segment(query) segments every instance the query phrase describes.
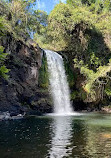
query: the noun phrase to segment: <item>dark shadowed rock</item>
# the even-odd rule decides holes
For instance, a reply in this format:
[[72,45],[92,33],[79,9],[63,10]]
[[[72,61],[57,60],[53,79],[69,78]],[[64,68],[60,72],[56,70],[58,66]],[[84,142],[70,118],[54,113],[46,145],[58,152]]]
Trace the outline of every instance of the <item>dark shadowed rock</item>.
[[[10,69],[8,82],[3,79],[0,79],[0,111],[4,112],[8,110],[11,115],[16,115],[21,113],[21,114],[25,112],[30,113],[32,110],[38,112],[36,113],[48,111],[49,113],[52,109],[48,107],[52,105],[48,105],[47,100],[49,97],[47,92],[46,95],[46,101],[40,104],[39,104],[43,93],[39,93],[38,90],[39,90],[38,85],[39,68],[41,67],[41,60],[42,56],[41,54],[41,50],[37,44],[32,40],[27,40],[25,44],[21,41],[17,41],[12,38],[11,36],[7,36],[6,38],[1,40],[1,45],[3,45],[5,49],[4,51],[9,54],[8,58],[6,61],[6,65],[8,69]],[[49,109],[51,110],[46,110]]]

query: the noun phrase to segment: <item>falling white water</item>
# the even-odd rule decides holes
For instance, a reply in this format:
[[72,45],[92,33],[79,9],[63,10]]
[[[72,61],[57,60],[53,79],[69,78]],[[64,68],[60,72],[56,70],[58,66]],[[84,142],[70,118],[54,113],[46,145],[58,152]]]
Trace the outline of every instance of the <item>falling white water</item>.
[[45,50],[46,55],[47,59],[49,75],[49,79],[50,83],[51,93],[53,98],[54,106],[54,112],[57,114],[68,114],[72,113],[72,109],[70,103],[70,96],[68,84],[67,79],[65,73],[64,65],[63,60],[61,56],[55,52],[49,50]]

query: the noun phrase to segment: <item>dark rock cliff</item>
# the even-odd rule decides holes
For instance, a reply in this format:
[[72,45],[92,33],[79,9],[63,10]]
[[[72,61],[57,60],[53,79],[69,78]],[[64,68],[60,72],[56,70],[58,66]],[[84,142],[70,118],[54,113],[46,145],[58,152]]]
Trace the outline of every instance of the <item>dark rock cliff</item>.
[[0,79],[0,111],[5,112],[3,111],[8,111],[13,115],[20,113],[24,113],[24,112],[32,114],[35,113],[35,114],[39,114],[47,112],[51,112],[52,109],[50,103],[48,102],[49,94],[46,92],[41,91],[41,90],[38,86],[38,82],[39,70],[41,66],[42,55],[42,51],[36,43],[31,40],[27,40],[26,43],[19,41],[14,40],[9,34],[7,37],[1,40],[1,45],[4,46],[5,50],[4,51],[9,54],[6,63],[7,68],[10,69],[9,75],[9,79],[7,81],[3,79]]

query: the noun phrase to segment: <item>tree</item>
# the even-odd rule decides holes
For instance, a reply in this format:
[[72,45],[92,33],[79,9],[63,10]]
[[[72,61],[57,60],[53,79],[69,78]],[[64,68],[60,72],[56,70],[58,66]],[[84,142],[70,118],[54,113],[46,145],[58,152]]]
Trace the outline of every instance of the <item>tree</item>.
[[24,37],[27,38],[33,34],[37,32],[40,32],[41,26],[45,26],[46,24],[47,18],[47,14],[45,12],[37,10],[37,11],[32,10],[35,0],[11,0],[9,1],[5,0],[0,2],[0,15],[5,18],[4,22],[5,22],[7,30],[18,40],[24,40]]
[[67,0],[67,4],[71,5],[75,7],[82,5],[81,4],[81,0]]
[[94,12],[101,13],[103,11],[109,11],[111,8],[111,1],[109,0],[78,0],[80,1],[74,0],[67,0],[67,4],[70,4],[74,6],[75,7],[82,5],[86,5],[89,6],[91,11],[96,11]]
[[39,10],[35,10],[31,16],[30,15],[30,19],[28,23],[28,28],[31,33],[35,34],[36,33],[41,35],[42,33],[43,27],[44,29],[47,25],[47,20],[48,16],[46,12]]

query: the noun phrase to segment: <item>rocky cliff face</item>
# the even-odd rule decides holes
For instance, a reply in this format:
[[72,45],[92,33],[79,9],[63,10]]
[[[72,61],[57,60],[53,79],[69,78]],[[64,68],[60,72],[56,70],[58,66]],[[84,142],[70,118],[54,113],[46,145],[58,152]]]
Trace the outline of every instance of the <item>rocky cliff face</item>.
[[49,112],[51,111],[51,107],[46,99],[49,98],[48,93],[42,92],[41,91],[39,87],[38,89],[38,83],[39,69],[41,66],[42,51],[36,43],[31,40],[27,40],[27,42],[25,43],[21,42],[23,41],[18,41],[14,40],[11,36],[8,36],[2,40],[1,41],[1,45],[5,47],[5,52],[9,54],[6,63],[7,68],[10,69],[9,75],[9,79],[7,81],[2,79],[0,79],[0,111],[8,111],[13,114],[14,112],[14,115],[20,113],[27,112],[31,113],[36,112],[34,113],[40,114],[44,112]]

